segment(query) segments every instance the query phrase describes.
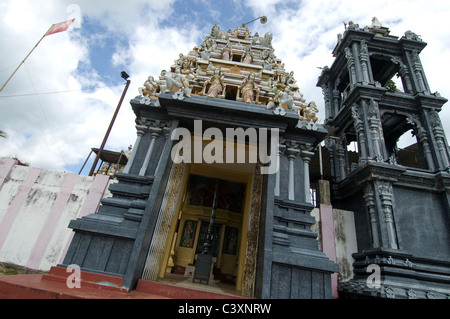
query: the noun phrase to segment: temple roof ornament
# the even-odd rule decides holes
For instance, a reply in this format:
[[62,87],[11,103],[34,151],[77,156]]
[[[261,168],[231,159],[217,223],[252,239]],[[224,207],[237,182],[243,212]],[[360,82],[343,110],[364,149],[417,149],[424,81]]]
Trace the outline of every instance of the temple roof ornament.
[[268,19],[264,17],[260,17],[226,32],[221,31],[219,24],[213,25],[210,33],[205,38],[201,45],[195,47],[186,55],[181,53],[169,70],[162,70],[158,80],[150,76],[138,90],[141,97],[141,103],[149,105],[160,105],[155,101],[161,93],[173,92],[173,98],[179,99],[188,98],[193,95],[208,98],[217,98],[259,105],[266,109],[273,109],[273,114],[282,116],[289,112],[296,112],[299,116],[299,120],[306,123],[319,123],[316,114],[318,110],[314,102],[307,103],[300,91],[292,72],[286,71],[281,59],[277,58],[272,47],[272,34],[268,32],[262,37],[257,33],[252,35],[246,24],[258,19],[263,23]]

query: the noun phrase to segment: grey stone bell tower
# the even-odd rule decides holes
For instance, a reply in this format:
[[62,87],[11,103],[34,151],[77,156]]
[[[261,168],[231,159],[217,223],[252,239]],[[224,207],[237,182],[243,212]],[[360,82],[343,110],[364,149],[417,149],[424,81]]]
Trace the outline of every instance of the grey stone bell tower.
[[[415,33],[409,31],[401,38],[395,37],[374,18],[372,26],[361,28],[350,21],[343,36],[338,35],[338,42],[333,52],[335,60],[330,68],[325,67],[316,85],[323,89],[326,109],[326,124],[334,131],[326,141],[331,163],[333,203],[334,207],[354,211],[357,236],[358,253],[354,254],[353,279],[338,286],[342,295],[367,295],[386,298],[447,298],[450,294],[450,198],[449,149],[445,134],[438,114],[447,100],[430,90],[419,55],[426,45]],[[417,138],[417,144],[401,150],[397,145],[398,139],[409,131]],[[350,151],[349,144],[357,145],[356,152]],[[411,151],[421,155],[416,158],[410,157]],[[395,77],[402,79],[400,84],[395,84]]]

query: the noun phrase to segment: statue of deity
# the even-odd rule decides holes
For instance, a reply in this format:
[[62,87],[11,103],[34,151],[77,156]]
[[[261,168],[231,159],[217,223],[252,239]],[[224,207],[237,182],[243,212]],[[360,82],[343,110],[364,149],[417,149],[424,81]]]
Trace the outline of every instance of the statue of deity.
[[190,97],[191,97],[191,89],[189,84],[189,80],[187,76],[183,75],[181,75],[180,80],[182,85],[181,89],[185,96]]
[[223,91],[224,86],[223,82],[223,78],[224,78],[221,73],[220,68],[216,68],[214,71],[214,75],[204,83],[203,90],[203,95],[205,95],[205,93],[207,85],[210,84],[210,86],[207,93],[206,94],[208,97],[217,97],[217,95]]
[[175,91],[172,89],[175,85],[178,89],[182,87],[183,87],[183,85],[181,81],[181,71],[179,67],[176,67],[175,72],[175,73],[170,72],[169,74],[165,73],[164,73],[163,77],[165,78],[166,82],[166,88],[165,92]]
[[319,119],[316,115],[319,111],[314,101],[313,101],[308,104],[308,106],[300,108],[298,111],[299,116],[301,121],[308,122],[312,121],[314,123],[318,123]]
[[254,90],[257,94],[259,91],[258,87],[254,81],[255,75],[252,73],[248,75],[248,76],[243,82],[240,87],[240,90],[243,101],[247,103],[255,103],[254,98]]
[[247,47],[241,59],[241,62],[249,64],[252,62],[253,58],[252,52],[250,47]]
[[293,95],[290,86],[282,84],[283,83],[279,83],[274,87],[273,91],[275,94],[274,98],[270,100],[266,107],[267,109],[271,109],[277,106],[286,109],[293,109],[294,101]]
[[193,71],[191,70],[195,69],[196,60],[191,58],[185,57],[184,57],[181,65],[180,70],[182,74],[188,77],[188,79],[192,79],[194,78]]
[[223,60],[230,61],[232,60],[232,55],[230,46],[227,44],[222,51],[222,53],[221,57]]
[[153,95],[156,91],[159,85],[155,82],[153,76],[149,76],[148,78],[143,85],[143,87],[139,87],[138,90],[140,95],[145,96],[149,95]]

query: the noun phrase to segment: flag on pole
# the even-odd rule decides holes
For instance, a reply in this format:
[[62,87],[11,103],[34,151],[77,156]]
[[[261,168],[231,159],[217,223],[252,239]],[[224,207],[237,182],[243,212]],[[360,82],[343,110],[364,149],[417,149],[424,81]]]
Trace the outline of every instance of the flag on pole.
[[74,21],[76,19],[71,19],[73,20],[69,20],[55,24],[53,24],[44,36],[50,35],[56,33],[64,31],[66,31]]
[[21,63],[19,65],[3,85],[1,86],[0,91],[1,92],[6,85],[17,71],[20,67],[34,50],[44,38],[45,36],[64,31],[66,31],[74,21],[76,19],[71,19],[73,20],[69,20],[55,24],[52,25],[49,29],[36,44]]

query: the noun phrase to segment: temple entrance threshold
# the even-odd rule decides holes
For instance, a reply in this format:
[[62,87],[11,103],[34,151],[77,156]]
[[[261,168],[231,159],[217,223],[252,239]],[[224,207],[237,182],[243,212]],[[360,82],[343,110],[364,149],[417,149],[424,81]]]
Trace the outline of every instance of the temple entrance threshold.
[[187,277],[182,274],[170,273],[166,273],[163,278],[158,279],[158,282],[169,285],[174,286],[178,288],[185,288],[212,293],[229,295],[242,296],[242,291],[236,290],[236,284],[223,282],[219,279],[215,278],[207,284],[203,282],[195,281],[192,280],[192,277]]
[[[171,218],[166,227],[171,227],[166,232],[164,250],[159,262],[157,275],[152,277],[149,265],[155,264],[152,252],[150,251],[146,268],[143,278],[181,287],[248,297],[254,297],[257,243],[259,224],[262,179],[259,173],[259,166],[255,164],[237,164],[232,165],[220,164],[177,164],[173,169],[184,172],[172,174],[177,178],[169,180],[168,189],[175,184],[179,183],[176,203]],[[212,239],[209,246],[209,252],[212,256],[213,264],[209,280],[199,280],[194,278],[199,254],[203,253],[204,244],[207,240],[208,228],[211,222]],[[213,219],[211,218],[216,181],[218,185],[217,207]]]

